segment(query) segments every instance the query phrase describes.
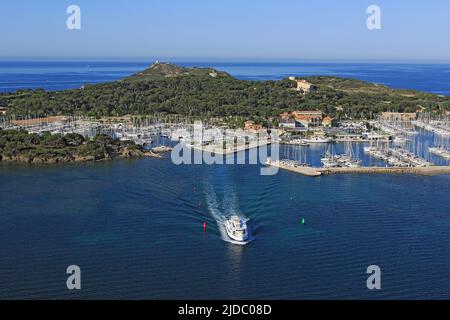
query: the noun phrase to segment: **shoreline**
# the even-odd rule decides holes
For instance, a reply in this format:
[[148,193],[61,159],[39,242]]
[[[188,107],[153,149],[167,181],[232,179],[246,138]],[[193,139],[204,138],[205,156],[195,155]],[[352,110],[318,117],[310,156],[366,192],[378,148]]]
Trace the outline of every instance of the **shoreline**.
[[125,153],[110,155],[112,154],[106,154],[103,158],[98,158],[94,156],[79,157],[79,156],[51,157],[39,157],[33,158],[21,155],[10,157],[0,159],[0,165],[5,164],[43,165],[69,164],[84,163],[97,163],[108,162],[120,159],[145,158],[144,157],[156,159],[163,159],[162,153],[157,153],[149,151],[145,152],[125,151]]
[[88,138],[82,135],[75,133],[69,133],[64,135],[45,132],[41,135],[23,130],[0,130],[0,163],[44,164],[54,164],[110,161],[119,158],[130,158],[141,157],[162,158],[162,154],[169,152],[173,149],[165,146],[158,146],[148,149],[129,140],[122,140],[98,133],[94,138]]

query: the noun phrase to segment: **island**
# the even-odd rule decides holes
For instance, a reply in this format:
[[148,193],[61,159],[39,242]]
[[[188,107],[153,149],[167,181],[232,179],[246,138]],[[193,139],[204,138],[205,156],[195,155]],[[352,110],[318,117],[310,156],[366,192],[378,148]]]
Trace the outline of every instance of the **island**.
[[[301,134],[300,139],[295,139],[296,130],[285,143],[305,145],[312,143],[334,141],[359,141],[360,137],[322,137],[316,129],[315,136],[309,136],[308,126],[317,122],[324,126],[332,126],[334,121],[374,120],[381,115],[391,118],[399,114],[416,116],[418,112],[430,112],[448,114],[450,107],[450,97],[410,90],[392,89],[386,86],[353,79],[319,76],[301,77],[290,77],[276,81],[252,81],[236,79],[227,73],[211,68],[182,67],[173,64],[156,62],[147,69],[117,81],[92,85],[85,85],[79,89],[58,91],[34,90],[19,90],[14,93],[0,93],[0,162],[51,163],[102,161],[122,157],[161,157],[160,153],[169,152],[165,146],[156,146],[152,151],[140,143],[144,138],[151,139],[150,134],[139,126],[151,116],[170,118],[174,127],[180,118],[185,125],[200,120],[220,128],[243,129],[258,136],[262,128],[267,132],[278,129],[283,130],[292,125],[304,125],[307,130]],[[109,129],[120,126],[130,128],[132,132],[125,132],[119,137],[102,133],[95,135],[79,134],[79,122],[70,120],[85,117],[101,126],[106,120]],[[64,118],[57,130],[50,132],[40,129],[27,131],[28,124],[54,120]],[[373,122],[372,127],[386,130],[386,126]],[[213,148],[207,143],[198,147],[204,151]],[[175,134],[171,127],[168,134],[161,131],[157,134],[168,136]],[[78,127],[71,131],[70,121]]]
[[[297,110],[319,110],[337,120],[348,119],[372,119],[383,111],[414,112],[419,108],[425,110],[450,110],[450,98],[412,90],[397,90],[381,85],[353,79],[320,76],[304,77],[298,81],[288,78],[277,81],[250,81],[237,79],[224,72],[209,68],[185,68],[173,64],[156,62],[148,69],[118,81],[107,83],[83,86],[81,89],[57,91],[33,90],[18,90],[17,92],[0,94],[0,107],[8,109],[7,114],[16,116],[85,115],[94,117],[162,114],[183,116],[198,119],[222,118],[231,127],[242,127],[245,121],[249,120],[270,126],[277,126],[280,114]],[[313,84],[314,90],[307,94],[297,89],[306,87],[301,81]]]

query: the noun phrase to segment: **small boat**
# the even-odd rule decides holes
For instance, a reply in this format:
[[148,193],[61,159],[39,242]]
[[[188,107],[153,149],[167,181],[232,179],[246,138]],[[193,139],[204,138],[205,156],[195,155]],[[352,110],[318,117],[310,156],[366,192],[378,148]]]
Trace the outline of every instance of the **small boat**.
[[326,168],[335,168],[340,167],[340,165],[338,161],[339,160],[339,156],[335,155],[334,151],[333,150],[333,146],[332,144],[328,146],[328,148],[326,154],[321,157],[321,161],[325,169]]
[[339,161],[338,163],[334,158],[335,157],[325,156],[321,158],[321,162],[322,162],[324,168],[335,168],[340,167]]
[[321,143],[329,143],[333,142],[333,140],[332,138],[320,137],[310,137],[312,138],[304,139],[303,138],[303,142],[310,144]]
[[306,142],[302,139],[294,139],[292,140],[291,140],[290,144],[301,146],[309,147],[310,145],[310,144]]
[[246,222],[235,215],[233,215],[225,221],[225,228],[228,236],[233,240],[239,243],[245,243],[248,239],[249,236]]
[[407,139],[403,137],[395,137],[393,141],[396,144],[407,144],[405,143],[412,141],[409,139]]
[[169,138],[171,137],[171,133],[168,131],[161,131],[159,135],[160,137],[165,138]]

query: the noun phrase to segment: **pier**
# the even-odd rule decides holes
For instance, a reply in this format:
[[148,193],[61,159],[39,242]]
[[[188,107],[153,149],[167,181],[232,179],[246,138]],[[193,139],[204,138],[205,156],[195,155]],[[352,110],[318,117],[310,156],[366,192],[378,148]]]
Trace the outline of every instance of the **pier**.
[[427,167],[371,167],[349,168],[329,168],[325,169],[319,168],[318,171],[325,175],[326,174],[408,174],[429,175],[429,176],[433,175],[450,174],[450,166],[429,166]]
[[268,165],[276,167],[285,170],[311,177],[318,177],[323,175],[340,174],[408,174],[425,175],[429,176],[436,175],[450,174],[450,166],[440,166],[418,167],[373,167],[343,168],[319,168],[304,166],[292,166],[275,161],[273,162],[268,162]]
[[317,168],[315,168],[307,166],[297,166],[289,165],[279,161],[268,161],[267,164],[274,167],[285,170],[308,176],[313,177],[317,177],[322,175],[322,172]]
[[252,149],[264,147],[270,145],[271,143],[270,141],[262,140],[257,142],[243,145],[239,145],[224,149],[222,145],[192,145],[188,144],[187,146],[194,150],[205,152],[213,154],[224,155],[228,155],[233,154]]

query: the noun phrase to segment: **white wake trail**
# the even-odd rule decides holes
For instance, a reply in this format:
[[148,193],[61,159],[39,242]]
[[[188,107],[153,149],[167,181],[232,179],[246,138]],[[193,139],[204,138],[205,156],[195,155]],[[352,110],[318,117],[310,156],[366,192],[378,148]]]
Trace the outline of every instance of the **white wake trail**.
[[246,244],[252,241],[254,239],[250,236],[248,241],[244,243],[237,242],[229,238],[226,231],[224,224],[228,216],[235,215],[239,216],[242,219],[248,221],[248,218],[241,212],[240,212],[236,194],[231,188],[226,188],[224,191],[223,201],[221,202],[218,201],[217,195],[213,187],[208,180],[205,184],[205,196],[209,212],[216,222],[220,233],[221,239],[227,242],[238,244]]

